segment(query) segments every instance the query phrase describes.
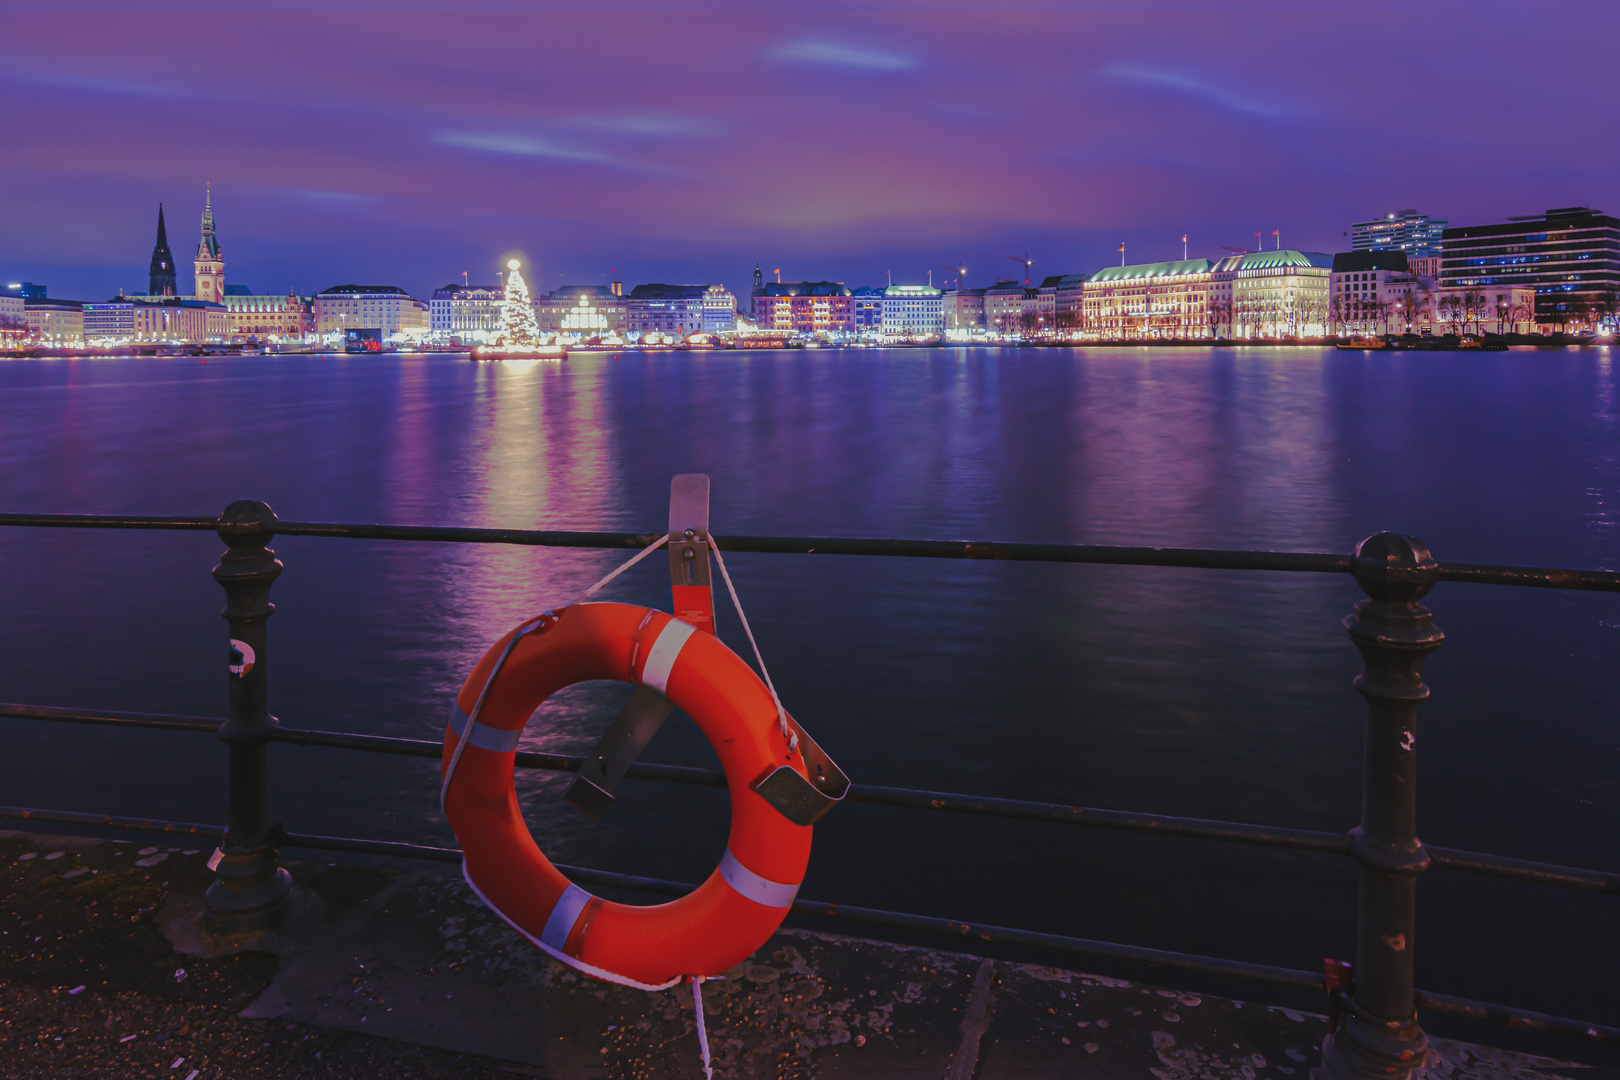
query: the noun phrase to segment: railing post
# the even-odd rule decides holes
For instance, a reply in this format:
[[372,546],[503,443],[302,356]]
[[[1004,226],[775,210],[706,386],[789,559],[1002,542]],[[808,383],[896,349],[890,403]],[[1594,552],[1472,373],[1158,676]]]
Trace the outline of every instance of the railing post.
[[268,812],[267,733],[275,723],[267,704],[267,620],[274,611],[268,592],[284,567],[268,547],[276,517],[270,507],[261,501],[239,500],[226,507],[219,520],[218,533],[227,546],[212,574],[226,591],[227,603],[221,614],[230,625],[229,713],[218,734],[229,748],[229,779],[227,833],[214,880],[205,895],[205,919],[212,930],[222,933],[256,930],[274,925],[287,914],[292,879],[279,865]]
[[1363,658],[1363,672],[1353,683],[1367,702],[1361,825],[1353,831],[1352,854],[1361,865],[1353,997],[1347,1004],[1343,1026],[1324,1040],[1322,1077],[1407,1077],[1427,1059],[1428,1041],[1415,1016],[1413,960],[1416,876],[1431,865],[1415,828],[1415,735],[1417,706],[1430,695],[1420,676],[1424,661],[1444,638],[1419,600],[1434,586],[1438,566],[1427,548],[1414,538],[1384,531],[1362,541],[1355,550],[1353,574],[1367,596],[1343,622]]

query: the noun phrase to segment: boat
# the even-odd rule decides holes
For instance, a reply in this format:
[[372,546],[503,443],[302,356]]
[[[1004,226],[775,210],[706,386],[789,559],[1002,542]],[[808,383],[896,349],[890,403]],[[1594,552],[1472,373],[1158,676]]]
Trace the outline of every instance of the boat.
[[1336,343],[1336,348],[1342,350],[1364,351],[1369,350],[1386,350],[1391,348],[1390,342],[1382,338],[1367,336],[1353,338],[1349,341]]

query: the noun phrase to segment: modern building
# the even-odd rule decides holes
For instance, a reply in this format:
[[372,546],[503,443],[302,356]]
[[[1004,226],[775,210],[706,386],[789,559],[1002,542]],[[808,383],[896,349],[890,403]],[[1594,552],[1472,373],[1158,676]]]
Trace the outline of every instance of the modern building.
[[1208,307],[1214,264],[1205,258],[1104,268],[1083,282],[1081,320],[1086,331],[1103,339],[1158,338],[1184,339],[1211,336],[1214,329],[1210,321]]
[[176,272],[174,257],[168,245],[162,203],[160,202],[157,226],[156,240],[151,260],[149,274],[149,294],[160,296],[172,296],[177,294]]
[[885,339],[916,340],[941,338],[945,329],[941,290],[927,285],[890,285],[884,291],[881,303],[881,333]]
[[324,290],[313,298],[313,315],[316,333],[320,335],[341,334],[354,329],[378,329],[385,340],[398,334],[419,339],[430,331],[428,306],[397,286],[345,284]]
[[504,297],[504,287],[499,285],[484,285],[476,286],[449,284],[435,291],[429,301],[429,320],[431,336],[437,341],[457,344],[484,343],[492,340],[501,328],[501,308]]
[[1479,290],[1515,286],[1531,287],[1536,291],[1536,321],[1561,326],[1595,323],[1620,294],[1620,219],[1584,206],[1550,209],[1546,214],[1508,218],[1506,223],[1445,229],[1443,236],[1440,284],[1443,290],[1466,288]]
[[198,300],[217,303],[222,302],[224,295],[224,264],[222,250],[216,238],[214,221],[211,208],[211,188],[205,193],[205,204],[201,224],[201,236],[194,262],[195,282],[194,297]]
[[47,286],[29,282],[20,282],[6,284],[0,291],[1,294],[21,297],[25,299],[39,299],[46,298],[48,294]]
[[756,319],[760,331],[772,331],[838,335],[854,333],[852,290],[840,282],[813,282],[765,283],[754,296]]
[[534,303],[539,328],[542,332],[562,335],[582,341],[625,330],[628,317],[628,306],[625,298],[608,286],[590,285],[560,287]]
[[1331,254],[1284,249],[1229,256],[1216,263],[1211,271],[1208,293],[1211,310],[1208,318],[1218,335],[1244,338],[1305,337],[1325,336],[1330,330],[1330,282],[1333,260]]
[[626,298],[627,330],[640,333],[662,333],[684,337],[700,332],[719,333],[734,330],[736,321],[736,298],[722,285],[674,285],[654,283],[635,286]]
[[226,337],[236,341],[265,341],[273,338],[279,340],[302,338],[314,331],[313,300],[290,292],[286,294],[254,294],[246,286],[227,285],[221,302],[227,318]]
[[1433,256],[1440,254],[1442,234],[1448,223],[1445,219],[1434,219],[1413,209],[1405,209],[1378,219],[1353,224],[1351,228],[1352,251],[1400,251],[1411,257]]
[[84,342],[83,302],[42,297],[25,298],[25,318],[29,337],[44,344],[57,345],[78,345]]
[[1437,253],[1433,255],[1421,256],[1408,256],[1407,260],[1410,271],[1418,277],[1433,279],[1438,279],[1440,275],[1442,260],[1441,256]]
[[159,297],[143,298],[119,296],[105,303],[87,303],[83,305],[83,334],[86,342],[92,345],[144,342],[177,344],[188,343],[223,342],[232,336],[227,308],[220,304],[183,297]]

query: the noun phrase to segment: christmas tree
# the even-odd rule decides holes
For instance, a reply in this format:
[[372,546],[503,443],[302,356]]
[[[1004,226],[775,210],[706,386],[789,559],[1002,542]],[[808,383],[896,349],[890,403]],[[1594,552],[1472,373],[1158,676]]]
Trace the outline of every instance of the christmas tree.
[[521,274],[519,260],[513,259],[508,262],[509,272],[506,279],[501,314],[500,343],[508,348],[530,348],[540,344],[539,329],[525,280]]

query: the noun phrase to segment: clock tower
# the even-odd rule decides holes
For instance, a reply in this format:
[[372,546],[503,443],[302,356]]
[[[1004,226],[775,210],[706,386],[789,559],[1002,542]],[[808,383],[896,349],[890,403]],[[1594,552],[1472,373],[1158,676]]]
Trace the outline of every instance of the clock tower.
[[195,272],[195,299],[222,304],[224,292],[224,266],[221,248],[215,234],[215,223],[211,212],[211,187],[205,194],[205,205],[201,225],[201,237],[194,262]]

